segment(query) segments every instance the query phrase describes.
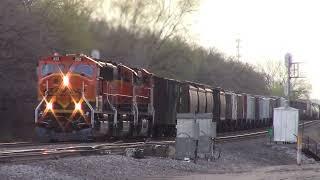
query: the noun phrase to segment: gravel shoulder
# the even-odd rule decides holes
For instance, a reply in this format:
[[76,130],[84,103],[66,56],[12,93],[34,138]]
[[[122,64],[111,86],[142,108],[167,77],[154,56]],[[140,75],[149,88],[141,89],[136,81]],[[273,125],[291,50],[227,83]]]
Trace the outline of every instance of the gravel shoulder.
[[[244,176],[252,175],[249,173],[258,172],[261,174],[266,171],[272,171],[272,168],[291,166],[295,164],[295,155],[296,157],[295,145],[270,144],[268,138],[264,137],[257,139],[245,140],[234,142],[223,143],[218,145],[222,151],[221,158],[215,161],[211,162],[200,160],[196,163],[180,161],[167,158],[151,157],[147,157],[143,159],[136,159],[119,155],[87,156],[76,157],[53,160],[47,160],[34,162],[5,164],[0,164],[0,175],[1,179],[143,179],[172,179],[181,178],[186,179],[194,177],[202,176],[211,178],[211,176],[218,177],[222,177],[226,176],[231,178],[240,174]],[[309,167],[319,167],[319,165],[311,159],[303,156],[303,163],[311,166]],[[268,168],[264,171],[259,169],[262,168]]]
[[238,180],[291,180],[316,180],[320,179],[320,164],[318,163],[316,164],[305,164],[300,166],[296,165],[269,166],[268,167],[260,168],[253,170],[249,172],[239,173],[217,174],[195,174],[186,176],[172,177],[165,177],[159,178],[153,177],[149,179],[178,180],[193,180],[197,179],[206,180],[216,179],[231,180],[237,179]]
[[[235,142],[228,142],[217,145],[222,151],[220,159],[210,162],[201,159],[197,163],[181,161],[168,158],[152,157],[148,157],[141,159],[136,159],[129,157],[118,155],[85,156],[65,158],[61,159],[19,163],[0,164],[0,179],[61,179],[65,180],[80,179],[200,179],[204,180],[209,179],[235,179],[240,180],[263,179],[320,179],[320,163],[314,161],[314,160],[302,155],[302,166],[296,166],[296,144],[278,144],[270,143],[266,136],[254,139],[247,139]],[[319,133],[320,124],[308,128],[308,135],[320,136]],[[41,148],[53,148],[71,146],[74,144],[56,144],[41,146]],[[0,151],[12,149],[0,149]]]

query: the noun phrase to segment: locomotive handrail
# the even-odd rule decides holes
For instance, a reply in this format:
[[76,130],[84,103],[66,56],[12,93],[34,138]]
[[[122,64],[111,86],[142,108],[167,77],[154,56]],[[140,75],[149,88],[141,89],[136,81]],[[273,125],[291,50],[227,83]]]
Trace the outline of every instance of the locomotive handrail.
[[35,123],[37,123],[38,119],[38,111],[40,107],[45,100],[47,96],[46,94],[38,105],[35,110]]
[[45,95],[41,101],[38,105],[35,110],[35,123],[37,123],[38,119],[38,111],[43,102],[45,101],[48,95],[48,79],[46,82],[46,88]]
[[138,125],[139,111],[137,104],[135,88],[137,87],[135,86],[133,86],[133,103],[132,101],[133,105],[134,120],[134,126],[137,126]]
[[121,96],[132,97],[134,96],[130,96],[122,94],[112,94],[104,93],[104,95],[109,96]]
[[114,112],[114,126],[117,126],[117,110],[110,101],[108,97],[108,94],[107,96],[107,101],[111,108]]
[[[134,96],[130,96],[122,94],[110,94],[104,93],[104,95],[109,96],[121,96],[128,97],[132,97]],[[136,97],[145,98],[150,98],[147,96],[136,95]]]
[[[117,115],[118,111],[117,110],[110,101],[108,97],[109,97],[109,94],[105,93],[104,94],[106,95],[108,104],[109,104],[111,108],[114,112],[114,126],[117,127]],[[108,82],[107,84],[107,88],[109,86]]]
[[94,123],[94,114],[95,112],[93,108],[86,98],[85,99],[84,88],[84,83],[83,81],[82,93],[82,97],[85,102],[91,111],[91,124],[93,127]]

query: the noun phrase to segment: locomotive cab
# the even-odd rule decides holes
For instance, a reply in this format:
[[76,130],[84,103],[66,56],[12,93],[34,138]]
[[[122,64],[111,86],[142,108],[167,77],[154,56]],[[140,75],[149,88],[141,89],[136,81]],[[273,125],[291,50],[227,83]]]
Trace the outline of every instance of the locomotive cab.
[[55,136],[59,133],[82,132],[90,128],[94,118],[94,105],[96,93],[95,89],[96,85],[96,80],[97,70],[96,63],[84,56],[78,55],[74,55],[60,56],[56,54],[52,56],[40,59],[37,69],[38,81],[38,99],[39,103],[35,111],[35,120],[37,133],[39,137],[46,137],[50,136],[50,139],[58,139],[60,138]]
[[38,79],[38,99],[39,103],[35,110],[35,119],[36,129],[39,137],[59,140],[69,136],[72,139],[87,139],[91,137],[119,137],[142,136],[146,137],[150,134],[154,119],[153,98],[153,75],[145,70],[137,68],[132,69],[124,65],[110,62],[102,62],[83,55],[70,55],[62,56],[56,55],[40,59],[37,69]]

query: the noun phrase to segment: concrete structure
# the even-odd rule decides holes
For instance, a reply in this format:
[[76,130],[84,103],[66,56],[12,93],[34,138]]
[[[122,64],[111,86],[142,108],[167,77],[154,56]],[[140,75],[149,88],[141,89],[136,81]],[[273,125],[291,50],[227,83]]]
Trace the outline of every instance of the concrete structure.
[[208,157],[211,153],[212,142],[211,138],[216,137],[216,123],[212,121],[212,113],[203,113],[199,114],[189,113],[181,113],[177,115],[177,120],[176,151],[176,158],[181,159],[188,158],[193,159],[197,156],[202,157]]

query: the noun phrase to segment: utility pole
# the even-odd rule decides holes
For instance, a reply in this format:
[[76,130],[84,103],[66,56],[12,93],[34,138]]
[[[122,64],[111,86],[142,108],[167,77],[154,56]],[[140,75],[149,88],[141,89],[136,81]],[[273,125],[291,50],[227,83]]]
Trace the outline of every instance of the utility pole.
[[239,61],[241,56],[240,55],[240,42],[241,42],[240,38],[237,38],[236,41],[237,57],[238,62]]

